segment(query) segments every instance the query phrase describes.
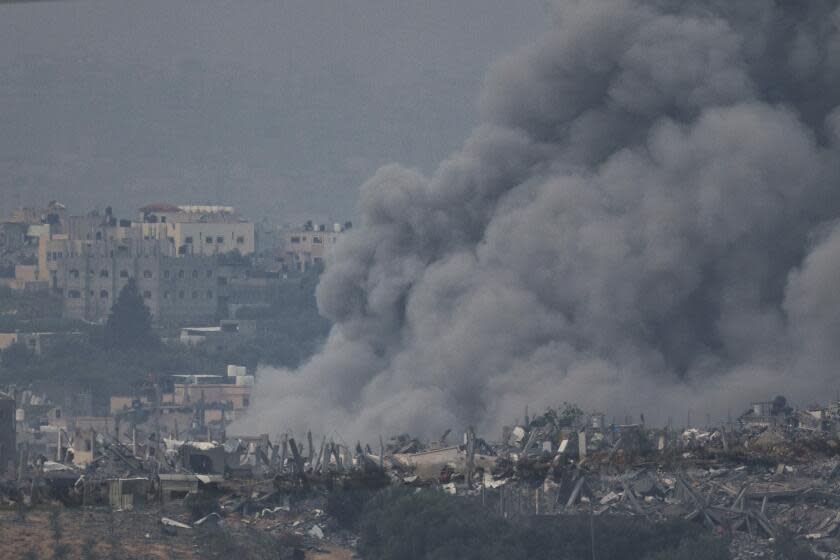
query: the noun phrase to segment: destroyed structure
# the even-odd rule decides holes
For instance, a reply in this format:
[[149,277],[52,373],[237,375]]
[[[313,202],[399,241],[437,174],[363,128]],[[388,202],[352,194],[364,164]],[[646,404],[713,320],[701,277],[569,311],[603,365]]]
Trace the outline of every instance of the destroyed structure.
[[[448,431],[435,442],[422,442],[403,434],[386,440],[377,435],[374,446],[345,442],[337,435],[292,434],[247,436],[224,433],[228,420],[223,411],[211,430],[201,414],[207,411],[183,394],[178,402],[114,399],[112,417],[63,419],[60,410],[30,396],[17,412],[19,441],[16,463],[7,452],[15,443],[14,397],[0,397],[0,455],[7,464],[3,499],[8,503],[54,499],[74,507],[106,504],[117,511],[185,503],[207,493],[221,498],[219,510],[201,519],[161,517],[162,531],[180,531],[209,522],[222,523],[229,517],[270,531],[297,535],[304,548],[332,539],[351,546],[354,539],[324,516],[323,501],[331,493],[356,488],[376,489],[395,484],[471,497],[504,516],[577,514],[635,516],[654,521],[682,518],[719,533],[732,535],[733,558],[745,558],[766,548],[782,534],[807,544],[820,558],[840,558],[840,404],[796,410],[782,399],[756,404],[736,420],[715,427],[651,428],[643,424],[607,424],[603,414],[548,413],[505,428],[499,441],[481,438],[470,428],[462,435]],[[182,387],[202,388],[199,381]]]

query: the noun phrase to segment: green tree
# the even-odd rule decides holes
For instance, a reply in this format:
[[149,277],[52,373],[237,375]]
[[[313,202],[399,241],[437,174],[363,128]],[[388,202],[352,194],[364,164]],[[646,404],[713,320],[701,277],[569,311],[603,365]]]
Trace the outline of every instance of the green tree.
[[16,368],[23,368],[35,363],[35,354],[24,344],[19,342],[12,345],[0,352],[0,363],[3,367],[11,369]]
[[417,492],[407,488],[392,487],[376,495],[364,505],[358,525],[360,551],[366,560],[525,560],[549,558],[557,560],[579,560],[593,557],[590,530],[596,531],[595,556],[600,560],[644,559],[649,560],[730,560],[727,541],[705,533],[695,524],[682,520],[654,524],[645,520],[605,515],[593,519],[588,515],[544,516],[503,518],[475,499],[449,496],[441,492],[427,491]]
[[105,345],[109,348],[129,350],[134,349],[145,349],[158,346],[159,340],[152,331],[152,323],[151,314],[138,290],[135,280],[131,278],[122,290],[113,306],[105,328]]

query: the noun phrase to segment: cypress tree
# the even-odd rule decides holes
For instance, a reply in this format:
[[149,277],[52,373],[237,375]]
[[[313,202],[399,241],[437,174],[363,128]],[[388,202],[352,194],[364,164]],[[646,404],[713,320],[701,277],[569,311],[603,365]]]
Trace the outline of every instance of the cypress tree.
[[121,291],[113,306],[105,327],[105,343],[107,348],[126,349],[147,349],[157,345],[159,341],[153,332],[151,314],[137,288],[136,282],[132,277]]

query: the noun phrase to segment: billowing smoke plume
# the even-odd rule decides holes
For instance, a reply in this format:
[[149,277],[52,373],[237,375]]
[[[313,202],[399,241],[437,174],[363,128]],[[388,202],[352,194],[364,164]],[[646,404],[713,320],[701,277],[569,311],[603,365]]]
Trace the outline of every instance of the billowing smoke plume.
[[801,403],[835,395],[840,361],[840,228],[831,224],[840,214],[840,15],[836,2],[612,0],[566,0],[553,4],[551,30],[532,46],[498,62],[488,75],[480,100],[483,122],[463,147],[429,177],[393,164],[381,169],[361,190],[362,225],[342,242],[318,288],[319,309],[336,323],[321,353],[298,371],[261,370],[254,410],[242,429],[333,431],[370,438],[405,430],[426,435],[472,423],[489,430],[522,416],[526,404],[534,410],[568,401],[617,415],[644,413],[649,420],[683,419],[687,409],[720,417],[729,408],[737,414],[749,400],[783,394]]

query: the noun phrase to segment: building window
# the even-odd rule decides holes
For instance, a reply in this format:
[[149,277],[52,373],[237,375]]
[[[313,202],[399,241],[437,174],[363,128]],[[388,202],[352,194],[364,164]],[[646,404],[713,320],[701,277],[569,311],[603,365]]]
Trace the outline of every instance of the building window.
[[216,239],[216,243],[219,244],[223,244],[224,242],[224,237],[222,236],[217,236]]
[[199,271],[196,269],[195,268],[192,272],[192,276],[194,279],[198,278],[199,274]]
[[179,299],[184,299],[184,295],[185,295],[183,290],[180,290],[179,293]]
[[70,272],[70,276],[75,279],[78,279],[79,277],[79,271],[76,269],[71,269]]
[[163,295],[163,299],[169,299],[169,291],[164,291]]
[[192,291],[192,299],[198,299],[198,291]]
[[178,275],[179,278],[184,278],[185,274],[184,270],[179,270]]
[[121,270],[120,273],[120,277],[123,278],[128,278],[129,276],[129,274],[127,270]]
[[72,290],[68,291],[68,297],[71,299],[80,299],[81,295],[80,291],[76,290]]
[[146,290],[143,294],[144,299],[151,299],[152,297],[152,295],[151,291]]
[[245,396],[243,396],[243,407],[249,407],[250,401],[249,397]]
[[143,273],[144,278],[149,279],[151,279],[153,276],[152,271],[148,270],[145,270]]
[[206,277],[208,278],[212,278],[213,273],[212,269],[208,269],[206,272]]
[[213,239],[212,236],[207,236],[206,238],[206,242],[207,244],[211,244],[213,243]]
[[193,237],[191,236],[187,236],[184,241],[186,245],[187,244],[193,244]]
[[236,243],[241,245],[245,243],[245,239],[244,236],[238,236],[236,239]]
[[103,278],[108,278],[109,276],[109,271],[105,269],[102,269],[100,272],[100,277]]
[[165,279],[169,279],[170,277],[170,272],[169,270],[165,270],[164,273],[164,277]]
[[290,242],[294,244],[299,243],[300,243],[300,237],[297,236],[293,236],[290,238]]
[[314,236],[312,240],[314,244],[320,244],[321,242],[321,238],[316,236]]
[[207,297],[208,299],[212,299],[213,297],[213,292],[212,290],[208,290],[207,293]]
[[101,298],[106,299],[109,297],[109,294],[107,290],[101,290],[100,295]]

